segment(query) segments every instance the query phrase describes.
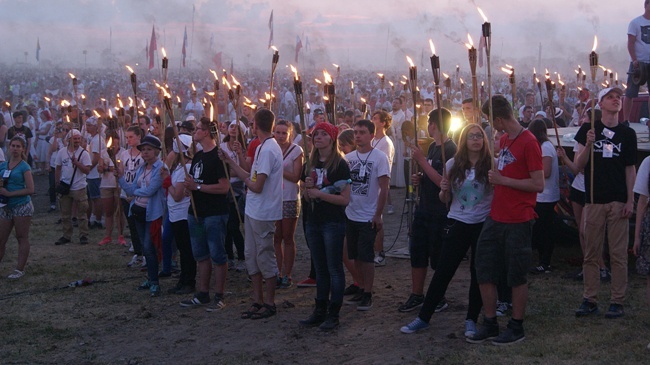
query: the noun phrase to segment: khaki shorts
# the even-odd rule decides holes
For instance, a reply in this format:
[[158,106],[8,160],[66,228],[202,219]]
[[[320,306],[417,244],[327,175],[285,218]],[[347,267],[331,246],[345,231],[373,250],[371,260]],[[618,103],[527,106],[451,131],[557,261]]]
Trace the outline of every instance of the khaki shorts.
[[110,198],[119,196],[118,192],[116,191],[119,189],[115,188],[100,188],[100,195],[102,199],[108,199]]
[[275,229],[275,221],[262,221],[256,220],[246,215],[245,218],[245,261],[247,270],[249,275],[253,275],[259,273],[266,279],[272,278],[278,276],[278,270],[273,241]]

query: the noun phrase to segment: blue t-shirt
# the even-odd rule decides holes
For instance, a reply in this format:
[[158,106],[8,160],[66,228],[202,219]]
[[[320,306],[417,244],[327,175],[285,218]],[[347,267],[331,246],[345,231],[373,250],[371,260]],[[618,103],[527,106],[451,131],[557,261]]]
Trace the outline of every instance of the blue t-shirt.
[[[4,180],[5,184],[4,186],[9,192],[24,189],[26,185],[24,177],[24,173],[31,170],[31,166],[23,160],[10,172],[8,179],[4,178],[9,162],[2,162],[0,165],[0,177]],[[10,197],[7,206],[11,208],[17,206],[25,204],[31,201],[30,195],[23,195],[25,196]]]

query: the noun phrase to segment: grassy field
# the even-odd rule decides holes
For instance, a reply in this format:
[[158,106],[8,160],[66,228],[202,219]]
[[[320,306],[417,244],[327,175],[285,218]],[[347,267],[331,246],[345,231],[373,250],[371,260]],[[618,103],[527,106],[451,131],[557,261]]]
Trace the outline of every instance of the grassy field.
[[[574,311],[581,302],[582,283],[563,278],[564,274],[577,270],[572,264],[579,255],[578,247],[559,245],[554,258],[554,273],[530,276],[530,294],[525,325],[527,339],[523,342],[506,348],[489,345],[471,345],[464,342],[463,333],[469,279],[467,262],[463,262],[447,293],[451,308],[432,317],[430,329],[414,335],[401,335],[399,328],[413,319],[417,312],[398,313],[396,309],[408,296],[410,284],[410,268],[407,260],[389,259],[387,266],[377,269],[374,306],[370,312],[361,313],[348,306],[343,307],[340,328],[331,334],[302,328],[296,322],[311,313],[314,289],[291,288],[277,292],[278,315],[263,321],[240,320],[239,315],[250,303],[250,286],[244,273],[229,272],[225,310],[210,314],[201,309],[182,309],[177,303],[186,297],[165,294],[176,279],[162,279],[163,296],[153,299],[134,289],[145,276],[142,271],[125,267],[131,255],[118,245],[96,246],[104,232],[91,231],[91,244],[54,246],[53,242],[61,235],[61,228],[55,224],[57,213],[47,214],[46,178],[37,176],[36,214],[31,231],[32,250],[25,277],[14,282],[5,278],[14,268],[16,257],[16,241],[11,237],[4,260],[0,265],[0,364],[60,363],[81,364],[177,364],[181,363],[260,364],[311,364],[330,363],[353,364],[642,364],[650,363],[650,351],[646,350],[650,335],[650,313],[645,302],[645,279],[631,271],[624,319],[608,320],[601,315],[590,318],[575,318]],[[294,279],[301,280],[309,270],[308,253],[299,227],[297,237],[298,255]],[[392,242],[398,230],[399,218],[397,214],[387,217],[387,242]],[[66,284],[86,277],[95,279],[95,285],[70,289]],[[609,284],[603,284],[601,292],[601,313],[606,310]],[[393,199],[402,199],[403,192],[396,190]],[[502,329],[508,320],[501,317]]]

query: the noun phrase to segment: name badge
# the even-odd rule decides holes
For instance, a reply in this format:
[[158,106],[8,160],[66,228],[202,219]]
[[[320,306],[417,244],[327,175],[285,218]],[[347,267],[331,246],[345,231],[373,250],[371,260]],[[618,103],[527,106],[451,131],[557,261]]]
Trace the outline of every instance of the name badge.
[[324,169],[315,169],[317,176],[317,180],[316,185],[320,187],[323,183]]
[[498,160],[498,170],[503,170],[504,166],[504,161],[502,157],[501,156]]
[[602,133],[606,138],[611,139],[614,137],[615,134],[616,133],[606,128],[604,128]]
[[11,171],[12,170],[7,170],[9,169],[5,170],[3,174],[3,178],[6,179],[10,177]]
[[613,144],[609,143],[605,143],[603,146],[603,158],[612,158],[613,156]]
[[361,163],[361,164],[359,172],[359,177],[361,178],[365,178],[366,172],[366,165],[365,163]]
[[253,173],[253,175],[250,180],[253,182],[256,182],[257,178],[257,174],[256,169]]

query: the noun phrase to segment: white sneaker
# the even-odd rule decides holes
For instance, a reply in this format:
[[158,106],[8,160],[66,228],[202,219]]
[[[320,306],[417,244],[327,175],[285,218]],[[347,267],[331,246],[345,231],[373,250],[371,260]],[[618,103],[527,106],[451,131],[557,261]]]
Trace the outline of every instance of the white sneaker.
[[471,319],[467,319],[465,322],[465,330],[464,334],[467,338],[471,337],[475,335],[477,331],[476,323],[472,320]]
[[506,302],[497,301],[497,305],[496,314],[498,317],[504,316],[508,310],[509,308],[508,303]]
[[136,266],[139,261],[138,257],[140,256],[136,255],[133,255],[132,259],[127,263],[128,268],[129,267]]
[[18,279],[25,275],[25,271],[21,271],[17,269],[16,268],[12,274],[8,275],[8,279],[14,279],[12,280]]
[[393,205],[388,205],[387,210],[387,214],[390,215],[394,214],[395,211],[394,210]]
[[128,250],[131,254],[132,253],[134,252],[134,248],[132,243],[130,243],[130,246]]
[[386,260],[385,256],[381,255],[382,254],[377,254],[374,259],[375,268],[376,267],[386,266]]
[[245,261],[241,260],[238,260],[235,266],[235,270],[238,272],[242,272],[246,270],[246,268]]
[[146,257],[144,256],[142,256],[140,257],[141,263],[140,267],[145,268],[147,266]]

